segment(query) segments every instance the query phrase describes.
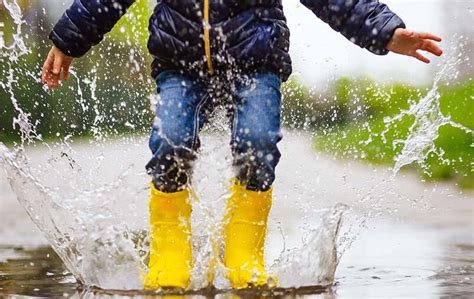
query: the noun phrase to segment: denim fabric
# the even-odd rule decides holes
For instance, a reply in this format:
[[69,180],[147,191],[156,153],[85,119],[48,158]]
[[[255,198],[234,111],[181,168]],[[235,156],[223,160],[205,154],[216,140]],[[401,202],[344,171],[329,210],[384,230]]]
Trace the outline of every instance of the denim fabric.
[[280,126],[281,94],[280,92],[281,80],[279,76],[271,72],[257,72],[232,82],[221,83],[217,93],[214,82],[193,79],[176,71],[164,71],[156,77],[157,88],[159,98],[156,109],[156,116],[149,141],[149,146],[154,156],[146,166],[148,171],[152,176],[156,188],[164,192],[174,192],[185,188],[190,182],[193,162],[200,144],[198,133],[206,122],[210,113],[216,105],[226,105],[231,119],[231,140],[230,144],[234,158],[233,162],[236,178],[250,190],[259,191],[264,191],[270,188],[275,178],[275,169],[281,156],[277,146],[282,137]]

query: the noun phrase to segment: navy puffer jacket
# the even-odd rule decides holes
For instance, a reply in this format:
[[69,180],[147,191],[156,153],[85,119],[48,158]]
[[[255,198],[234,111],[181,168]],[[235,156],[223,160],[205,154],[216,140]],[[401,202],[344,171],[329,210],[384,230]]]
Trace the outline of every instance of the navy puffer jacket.
[[[154,59],[152,66],[153,77],[163,70],[180,70],[197,75],[212,74],[230,70],[241,72],[262,69],[277,72],[285,82],[291,72],[291,60],[289,54],[289,31],[283,11],[282,0],[203,0],[199,1],[183,0],[159,0],[150,19],[148,48]],[[376,54],[382,55],[387,53],[386,46],[396,28],[405,27],[404,22],[385,5],[375,0],[301,0],[301,3],[334,29],[356,44]],[[81,57],[94,45],[99,43],[132,4],[135,0],[76,0],[59,20],[49,37],[56,46],[69,56]],[[312,34],[309,28],[308,35]]]

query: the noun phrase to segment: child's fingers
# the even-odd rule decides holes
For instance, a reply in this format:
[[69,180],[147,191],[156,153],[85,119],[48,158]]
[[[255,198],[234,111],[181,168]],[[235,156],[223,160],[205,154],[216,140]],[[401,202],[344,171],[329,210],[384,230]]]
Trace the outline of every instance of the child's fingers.
[[59,77],[60,72],[62,68],[63,62],[63,60],[61,56],[57,56],[56,58],[55,56],[53,67],[53,74],[58,76]]
[[426,41],[424,42],[423,43],[421,49],[425,51],[429,52],[437,56],[441,56],[443,52],[441,48],[433,42],[431,41]]
[[53,89],[55,87],[54,74],[52,73],[52,69],[51,72],[48,73],[46,79],[46,83],[49,89]]
[[70,65],[72,64],[68,63],[65,63],[63,66],[63,72],[64,80],[67,81],[69,77],[69,73]]
[[430,63],[430,60],[418,52],[415,51],[412,55],[412,56],[421,61],[425,63]]
[[69,77],[69,66],[65,66],[67,67],[63,67],[63,76],[65,81],[67,81]]
[[432,40],[437,42],[441,42],[442,40],[442,38],[438,36],[431,33],[423,32],[419,34],[421,38],[426,39]]
[[63,61],[62,57],[58,56],[56,58],[55,56],[53,67],[51,79],[52,79],[52,83],[51,81],[53,87],[58,87],[59,85],[60,75],[63,63]]
[[57,86],[58,85],[54,83],[57,82],[56,76],[53,74],[52,69],[48,69],[45,75],[44,82],[46,84],[47,84],[49,89],[51,89]]
[[41,76],[42,83],[47,83],[47,79],[50,74],[51,74],[53,65],[53,61],[50,57],[49,54],[48,56],[44,63],[42,73],[42,78]]

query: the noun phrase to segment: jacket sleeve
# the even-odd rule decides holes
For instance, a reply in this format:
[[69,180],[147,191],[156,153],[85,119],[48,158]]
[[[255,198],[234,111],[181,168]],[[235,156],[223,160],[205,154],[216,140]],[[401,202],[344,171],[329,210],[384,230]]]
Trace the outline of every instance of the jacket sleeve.
[[56,46],[67,55],[74,57],[80,57],[90,50],[91,47],[97,44],[103,39],[104,35],[110,31],[120,18],[133,3],[135,0],[74,0],[73,4],[65,12],[54,27],[49,37]]
[[386,5],[375,0],[300,0],[300,2],[312,11],[317,16],[322,20],[330,25],[330,27],[339,32],[352,42],[378,55],[386,55],[389,51],[385,48],[393,35],[395,29],[406,27],[402,19],[389,9]]

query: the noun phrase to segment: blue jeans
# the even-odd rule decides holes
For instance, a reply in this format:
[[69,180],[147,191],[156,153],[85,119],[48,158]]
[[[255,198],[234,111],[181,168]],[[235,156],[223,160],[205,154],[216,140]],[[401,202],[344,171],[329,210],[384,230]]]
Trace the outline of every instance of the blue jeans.
[[216,105],[226,105],[231,122],[231,146],[237,181],[254,191],[264,191],[270,188],[275,178],[275,169],[281,156],[276,144],[282,139],[280,127],[281,95],[280,91],[281,83],[279,76],[270,72],[256,72],[230,82],[210,82],[205,79],[194,80],[176,71],[163,71],[156,77],[157,89],[159,98],[156,109],[156,116],[149,141],[153,157],[146,167],[156,188],[164,192],[174,192],[184,189],[190,182],[193,162],[200,144],[198,133],[206,122],[209,115]]

